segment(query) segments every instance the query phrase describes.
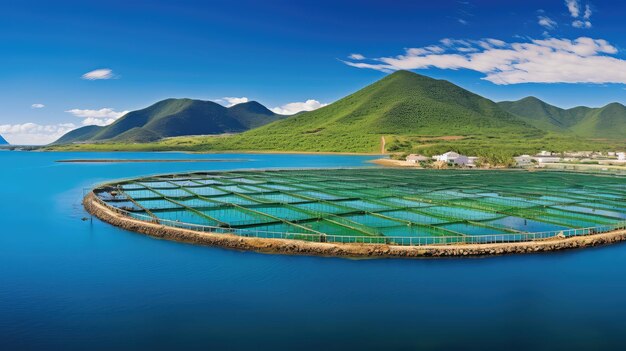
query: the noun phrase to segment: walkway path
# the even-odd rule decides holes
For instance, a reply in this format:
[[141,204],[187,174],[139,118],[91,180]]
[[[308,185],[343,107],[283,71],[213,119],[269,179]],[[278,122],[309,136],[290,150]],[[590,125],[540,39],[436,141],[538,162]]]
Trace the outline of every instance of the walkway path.
[[386,147],[386,144],[385,137],[383,136],[381,136],[381,154],[385,154],[386,150],[385,151]]

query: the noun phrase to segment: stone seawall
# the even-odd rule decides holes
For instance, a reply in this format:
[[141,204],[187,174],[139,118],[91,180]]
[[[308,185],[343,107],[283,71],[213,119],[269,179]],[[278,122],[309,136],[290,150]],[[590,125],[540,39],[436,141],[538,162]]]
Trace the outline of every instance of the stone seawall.
[[220,234],[201,232],[137,220],[114,211],[98,202],[92,192],[83,199],[84,208],[91,214],[103,221],[124,229],[163,239],[194,244],[227,248],[237,250],[279,254],[324,256],[362,258],[384,258],[388,257],[403,258],[482,256],[497,255],[546,252],[611,244],[626,240],[626,230],[618,230],[605,233],[576,237],[560,238],[538,241],[507,243],[485,244],[443,245],[419,246],[402,246],[378,244],[357,244],[323,243],[284,239],[272,239],[243,237],[231,234]]

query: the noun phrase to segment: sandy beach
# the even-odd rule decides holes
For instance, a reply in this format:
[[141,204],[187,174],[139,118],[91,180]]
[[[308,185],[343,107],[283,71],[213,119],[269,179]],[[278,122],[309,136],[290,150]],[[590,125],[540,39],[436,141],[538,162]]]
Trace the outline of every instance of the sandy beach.
[[382,159],[378,159],[370,161],[369,162],[383,166],[392,167],[402,167],[419,168],[423,168],[417,163],[412,163],[407,161],[401,160],[397,160],[385,158],[380,158]]

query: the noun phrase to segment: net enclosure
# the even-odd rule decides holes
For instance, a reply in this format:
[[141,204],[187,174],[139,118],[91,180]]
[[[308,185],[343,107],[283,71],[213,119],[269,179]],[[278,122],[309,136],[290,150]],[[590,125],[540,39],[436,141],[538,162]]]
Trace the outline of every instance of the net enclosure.
[[592,234],[622,229],[626,226],[626,178],[622,176],[558,172],[433,170],[359,168],[351,169],[272,170],[256,171],[202,172],[154,176],[122,181],[99,186],[93,190],[99,202],[120,213],[141,220],[200,231],[267,238],[280,238],[326,242],[357,243],[382,243],[404,245],[510,242]]

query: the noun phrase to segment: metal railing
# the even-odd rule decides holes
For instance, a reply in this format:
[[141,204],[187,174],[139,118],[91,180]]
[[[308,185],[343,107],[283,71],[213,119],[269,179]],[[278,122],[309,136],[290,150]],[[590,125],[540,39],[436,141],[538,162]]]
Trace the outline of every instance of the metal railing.
[[110,205],[93,193],[93,198],[100,204],[114,212],[137,220],[164,225],[171,227],[215,234],[231,234],[244,237],[299,240],[317,242],[340,243],[383,244],[407,246],[443,245],[505,243],[539,241],[557,238],[588,236],[618,230],[626,230],[626,220],[614,224],[585,228],[538,232],[528,232],[497,234],[449,236],[357,236],[326,234],[266,231],[247,229],[228,228],[188,223],[164,219],[156,220],[152,217],[124,210]]

